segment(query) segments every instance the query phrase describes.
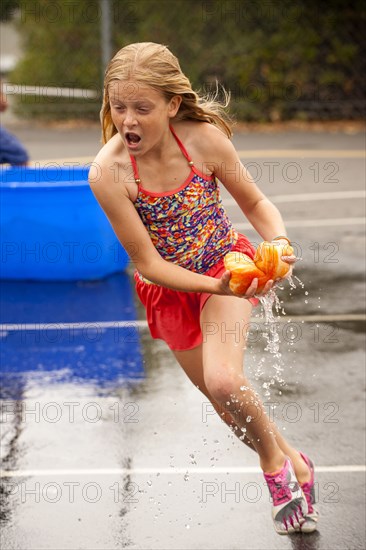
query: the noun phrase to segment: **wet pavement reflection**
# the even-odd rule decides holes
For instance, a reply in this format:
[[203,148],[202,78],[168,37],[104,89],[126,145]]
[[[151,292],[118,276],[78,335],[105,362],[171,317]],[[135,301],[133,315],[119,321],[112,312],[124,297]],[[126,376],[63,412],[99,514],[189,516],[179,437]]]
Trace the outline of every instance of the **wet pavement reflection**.
[[[363,548],[364,476],[356,471],[333,471],[331,467],[364,463],[364,372],[361,368],[364,347],[363,322],[304,321],[298,316],[304,309],[304,300],[309,300],[309,313],[317,313],[319,280],[293,290],[287,287],[277,293],[285,305],[286,316],[280,312],[277,327],[279,333],[283,384],[277,377],[273,354],[263,352],[267,342],[262,310],[254,311],[248,338],[246,368],[250,379],[262,397],[266,409],[293,444],[310,453],[316,464],[326,467],[317,474],[319,502],[322,517],[318,534],[278,537],[271,526],[269,498],[255,456],[231,434],[201,393],[192,386],[163,342],[152,340],[144,324],[140,306],[135,301],[130,274],[119,274],[103,281],[83,283],[4,283],[3,304],[1,414],[2,469],[11,472],[0,484],[2,538],[4,549],[85,549],[142,548],[273,549],[326,550],[333,548]],[[332,308],[330,295],[337,293],[346,280],[328,279],[326,292],[321,296],[323,312]],[[86,323],[72,331],[67,323]],[[360,312],[361,302],[354,301],[353,312]],[[128,323],[122,326],[113,322],[117,320]],[[40,330],[37,323],[49,324]],[[244,468],[240,474],[232,468]]]
[[[37,380],[38,384],[53,382],[93,383],[99,388],[144,377],[139,332],[135,324],[136,312],[131,281],[126,273],[120,273],[100,281],[54,283],[48,282],[18,282],[2,281],[1,321],[4,327],[1,336],[2,343],[1,360],[3,371],[3,393],[14,398],[22,386]],[[124,320],[124,326],[118,326],[117,320]]]

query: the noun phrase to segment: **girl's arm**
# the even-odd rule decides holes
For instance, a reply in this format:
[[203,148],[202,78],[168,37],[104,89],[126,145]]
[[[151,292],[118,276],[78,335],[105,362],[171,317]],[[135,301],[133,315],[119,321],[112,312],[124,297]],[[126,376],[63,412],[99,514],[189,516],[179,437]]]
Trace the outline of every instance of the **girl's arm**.
[[126,187],[120,182],[116,185],[111,175],[113,171],[99,167],[98,173],[92,164],[89,176],[89,183],[93,193],[110,222],[117,237],[137,269],[143,276],[152,282],[174,290],[190,292],[205,292],[215,294],[232,294],[227,285],[226,280],[222,281],[211,277],[195,273],[163,259],[154,246],[147,231],[140,218],[128,194]]
[[242,211],[254,228],[264,240],[271,241],[278,236],[286,236],[286,231],[282,217],[279,211],[273,203],[271,203],[259,189],[248,171],[241,162],[237,153],[232,143],[225,136],[216,134],[215,139],[215,148],[217,148],[217,157],[219,161],[214,163],[214,173],[236,201]]
[[[205,151],[212,158],[218,159],[213,162],[211,169],[213,173],[221,182],[233,197],[248,220],[263,239],[270,242],[277,237],[282,236],[286,237],[286,229],[281,214],[274,204],[260,191],[250,174],[241,162],[237,153],[231,141],[215,128],[206,126],[206,131],[211,132],[210,151]],[[245,297],[256,294],[257,280],[255,279],[246,293]],[[283,260],[290,264],[294,264],[297,259],[294,255],[291,256],[281,256]],[[229,273],[225,271],[222,281],[223,285],[228,284],[230,277]],[[269,281],[266,285],[261,294],[266,294],[275,281]],[[287,243],[286,239],[279,242]]]

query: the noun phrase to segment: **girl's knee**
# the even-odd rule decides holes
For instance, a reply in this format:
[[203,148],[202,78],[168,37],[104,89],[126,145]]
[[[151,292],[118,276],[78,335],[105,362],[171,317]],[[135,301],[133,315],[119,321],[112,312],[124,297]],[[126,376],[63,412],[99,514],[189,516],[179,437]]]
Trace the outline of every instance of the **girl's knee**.
[[220,367],[217,372],[213,371],[213,372],[206,373],[204,378],[207,389],[211,396],[221,405],[234,400],[237,399],[240,391],[240,385],[243,384],[243,378],[239,377],[237,373],[231,373],[227,366],[226,368]]

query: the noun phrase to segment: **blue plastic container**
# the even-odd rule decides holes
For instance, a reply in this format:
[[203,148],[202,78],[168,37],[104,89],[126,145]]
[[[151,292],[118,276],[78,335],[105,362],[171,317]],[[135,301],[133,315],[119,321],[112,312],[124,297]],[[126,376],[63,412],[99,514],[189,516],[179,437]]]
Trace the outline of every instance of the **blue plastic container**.
[[111,274],[125,269],[130,259],[116,237],[108,220],[96,200],[87,182],[89,167],[77,168],[71,167],[32,167],[0,168],[1,244],[1,262],[0,277],[4,279],[27,280],[91,280],[103,278]]
[[[21,399],[29,385],[46,386],[51,383],[86,384],[101,388],[119,388],[123,385],[138,384],[145,376],[141,343],[141,331],[138,326],[133,283],[126,273],[118,273],[102,280],[53,282],[37,281],[3,281],[0,297],[0,321],[2,325],[0,353],[1,374],[0,399]],[[125,321],[121,326],[117,321]]]

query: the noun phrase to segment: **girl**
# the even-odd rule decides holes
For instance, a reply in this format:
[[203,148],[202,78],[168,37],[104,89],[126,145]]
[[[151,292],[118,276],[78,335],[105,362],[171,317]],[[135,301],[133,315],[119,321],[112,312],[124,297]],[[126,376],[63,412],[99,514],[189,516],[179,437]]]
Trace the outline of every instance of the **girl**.
[[[235,231],[222,205],[218,184],[219,180],[234,198],[244,214],[264,240],[277,242],[279,246],[288,243],[282,218],[275,206],[266,199],[242,164],[230,140],[231,130],[223,106],[213,99],[205,101],[194,92],[177,59],[165,46],[153,43],[135,43],[122,48],[111,61],[106,69],[101,117],[104,145],[91,167],[89,179],[92,190],[135,266],[136,291],[145,308],[152,337],[164,340],[190,379],[213,404],[229,426],[240,434],[245,443],[257,452],[273,502],[272,515],[276,531],[281,534],[314,531],[318,515],[314,507],[314,468],[309,458],[289,445],[265,413],[261,403],[242,372],[246,329],[249,324],[258,281],[254,280],[244,296],[237,297],[229,288],[230,272],[224,270],[223,257],[230,251],[241,251],[253,257],[254,249],[246,237]],[[240,323],[241,342],[227,329]],[[274,281],[268,281],[263,293],[269,292]],[[296,257],[281,257],[291,265]]]

